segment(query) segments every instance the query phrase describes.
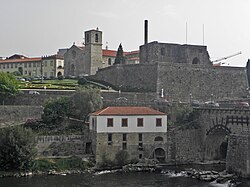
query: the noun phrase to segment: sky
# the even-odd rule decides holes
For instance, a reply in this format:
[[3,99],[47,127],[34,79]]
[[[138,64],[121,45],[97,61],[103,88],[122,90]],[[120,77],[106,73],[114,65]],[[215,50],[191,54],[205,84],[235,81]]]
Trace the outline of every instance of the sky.
[[83,41],[83,32],[87,30],[98,28],[103,32],[103,49],[107,44],[109,49],[116,50],[121,42],[124,50],[129,51],[138,50],[140,45],[144,44],[144,20],[148,19],[149,33],[149,42],[155,41],[169,43],[201,45],[206,45],[210,56],[211,61],[235,54],[241,51],[242,54],[224,60],[225,65],[236,66],[245,66],[247,61],[250,56],[250,49],[248,46],[250,43],[250,0],[138,0],[0,0],[0,57],[6,57],[16,54],[22,54],[31,57],[37,57],[55,54],[60,48],[70,48],[74,42],[79,46]]

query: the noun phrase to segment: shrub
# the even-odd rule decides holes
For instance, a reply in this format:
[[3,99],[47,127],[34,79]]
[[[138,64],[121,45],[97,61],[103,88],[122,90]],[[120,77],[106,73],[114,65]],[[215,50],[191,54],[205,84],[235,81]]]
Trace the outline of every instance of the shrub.
[[63,80],[65,78],[61,75],[59,75],[58,78],[58,80]]
[[78,82],[79,85],[85,85],[87,83],[87,79],[84,77],[83,77],[79,79]]

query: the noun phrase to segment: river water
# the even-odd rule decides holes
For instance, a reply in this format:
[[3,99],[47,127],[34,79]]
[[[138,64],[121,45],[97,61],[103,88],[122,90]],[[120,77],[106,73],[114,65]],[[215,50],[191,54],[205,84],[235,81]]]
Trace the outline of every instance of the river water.
[[[11,178],[0,178],[0,187],[228,187],[230,183],[226,182],[223,184],[218,184],[214,182],[205,182],[190,178],[184,177],[179,172],[176,174],[156,173],[134,172],[133,173],[115,172],[113,173],[108,171],[106,172],[101,172],[94,174],[88,174],[70,175],[62,176],[48,175],[38,176],[19,178],[9,177]],[[246,181],[236,186],[240,187],[250,187],[250,181]]]

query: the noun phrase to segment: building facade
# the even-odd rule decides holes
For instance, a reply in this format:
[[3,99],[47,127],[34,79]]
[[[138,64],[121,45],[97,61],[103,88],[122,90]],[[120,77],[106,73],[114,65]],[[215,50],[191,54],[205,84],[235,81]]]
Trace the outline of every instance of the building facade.
[[113,161],[115,160],[115,155],[121,150],[127,151],[130,160],[135,159],[153,158],[157,159],[161,161],[165,161],[167,152],[166,148],[167,138],[167,116],[166,114],[147,107],[108,107],[104,109],[90,114],[90,122],[89,127],[92,132],[96,133],[93,148],[96,158],[96,163],[101,163],[103,160],[103,158],[107,158]]
[[64,61],[62,56],[55,55],[51,56],[48,56],[40,58],[29,58],[22,55],[14,55],[10,57],[3,60],[0,60],[0,71],[2,72],[11,73],[15,73],[21,76],[28,77],[42,77],[40,76],[49,77],[58,77],[58,75],[63,75],[64,73]]

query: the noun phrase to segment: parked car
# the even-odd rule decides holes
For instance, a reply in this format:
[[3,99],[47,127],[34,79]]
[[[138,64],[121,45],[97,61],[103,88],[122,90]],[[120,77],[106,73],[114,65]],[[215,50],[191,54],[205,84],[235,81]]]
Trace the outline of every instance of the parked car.
[[197,100],[192,100],[191,105],[194,107],[200,107],[201,103]]
[[249,103],[247,102],[240,102],[236,103],[236,108],[246,108],[246,109],[250,107]]
[[125,97],[120,97],[115,99],[117,101],[127,101],[129,100]]
[[37,91],[31,90],[30,89],[29,94],[35,94],[39,95],[40,93]]
[[220,104],[214,101],[208,101],[204,103],[205,106],[210,107],[216,107],[216,108],[221,106],[218,105]]

